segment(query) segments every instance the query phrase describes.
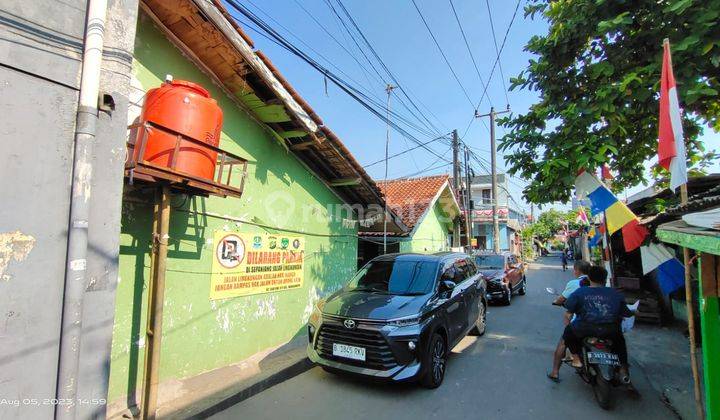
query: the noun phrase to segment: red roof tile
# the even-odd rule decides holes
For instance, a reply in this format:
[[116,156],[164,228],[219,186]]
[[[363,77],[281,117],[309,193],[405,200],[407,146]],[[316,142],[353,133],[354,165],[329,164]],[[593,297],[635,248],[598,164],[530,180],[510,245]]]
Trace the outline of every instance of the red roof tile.
[[438,194],[439,190],[449,181],[449,175],[439,175],[416,178],[392,180],[386,182],[380,181],[376,181],[385,197],[389,207],[400,217],[406,226],[413,229],[420,218],[425,212],[432,201]]

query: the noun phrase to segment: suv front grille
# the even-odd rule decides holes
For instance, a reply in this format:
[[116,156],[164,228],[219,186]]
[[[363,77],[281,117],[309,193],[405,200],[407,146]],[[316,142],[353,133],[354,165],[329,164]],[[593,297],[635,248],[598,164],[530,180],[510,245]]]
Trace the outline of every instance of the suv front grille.
[[502,282],[496,281],[487,281],[486,286],[487,292],[504,292],[505,288]]
[[[326,359],[342,362],[346,364],[380,370],[387,370],[397,365],[396,361],[392,352],[384,337],[377,331],[362,329],[349,329],[339,326],[326,324],[321,326],[315,346],[316,350],[320,356]],[[333,354],[333,343],[345,344],[365,348],[366,350],[366,361],[356,360],[335,356]]]

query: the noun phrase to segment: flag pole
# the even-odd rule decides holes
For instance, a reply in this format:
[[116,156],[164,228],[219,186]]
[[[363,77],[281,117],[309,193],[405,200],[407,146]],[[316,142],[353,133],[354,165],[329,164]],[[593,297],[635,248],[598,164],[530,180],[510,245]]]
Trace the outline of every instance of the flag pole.
[[[699,419],[705,419],[703,408],[698,365],[696,351],[696,335],[695,322],[692,293],[692,280],[691,271],[692,263],[689,248],[683,246],[683,253],[686,307],[688,322],[688,329],[690,346],[691,366],[693,376],[695,404]],[[688,188],[686,183],[680,185],[680,197],[681,205],[686,205],[688,202]],[[669,38],[663,39],[663,49],[670,47]],[[668,64],[670,69],[672,69],[672,56],[668,53]],[[679,139],[679,141],[684,141],[684,139]]]
[[[704,412],[702,404],[702,399],[699,372],[696,351],[696,334],[694,310],[692,294],[692,282],[691,271],[692,263],[689,248],[683,246],[683,252],[685,284],[686,307],[687,313],[690,348],[691,364],[694,386],[694,393],[697,413],[700,419],[704,419]],[[687,184],[680,185],[681,205],[686,205],[688,202],[688,193]]]

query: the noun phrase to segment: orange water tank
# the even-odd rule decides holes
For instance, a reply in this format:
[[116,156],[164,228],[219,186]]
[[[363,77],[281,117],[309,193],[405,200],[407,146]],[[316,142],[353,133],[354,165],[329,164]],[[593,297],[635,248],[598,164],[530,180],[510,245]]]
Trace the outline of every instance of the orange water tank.
[[[142,123],[148,121],[191,138],[216,147],[219,143],[223,117],[222,111],[215,100],[211,98],[209,92],[199,85],[188,81],[174,80],[165,82],[158,88],[151,89],[147,94],[140,118]],[[186,140],[181,140],[176,159],[174,169],[192,175],[212,180],[214,176],[217,159],[217,152]],[[147,130],[147,141],[142,159],[160,166],[171,167],[177,139],[177,135],[170,133],[159,128],[152,127]],[[145,129],[140,129],[134,152],[139,154],[141,137]]]

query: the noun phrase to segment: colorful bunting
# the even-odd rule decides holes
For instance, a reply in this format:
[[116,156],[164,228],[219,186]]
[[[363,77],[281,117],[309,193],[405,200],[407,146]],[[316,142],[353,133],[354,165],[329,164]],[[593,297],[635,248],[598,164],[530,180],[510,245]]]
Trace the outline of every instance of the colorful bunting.
[[684,267],[682,263],[676,259],[670,250],[666,246],[659,244],[651,243],[647,246],[640,247],[643,271],[643,274],[647,274],[653,270],[657,270],[656,277],[661,289],[665,295],[670,294],[684,285]]
[[589,239],[588,244],[590,248],[594,247],[598,245],[602,238],[602,234],[597,227],[592,227],[588,233],[588,237]]
[[587,197],[590,201],[590,210],[592,214],[596,214],[605,213],[605,221],[609,234],[611,235],[618,230],[623,229],[623,236],[625,248],[628,252],[638,248],[641,245],[648,233],[646,229],[640,225],[637,218],[633,212],[623,203],[604,185],[593,175],[584,171],[577,176],[575,183],[577,195],[580,197]]

